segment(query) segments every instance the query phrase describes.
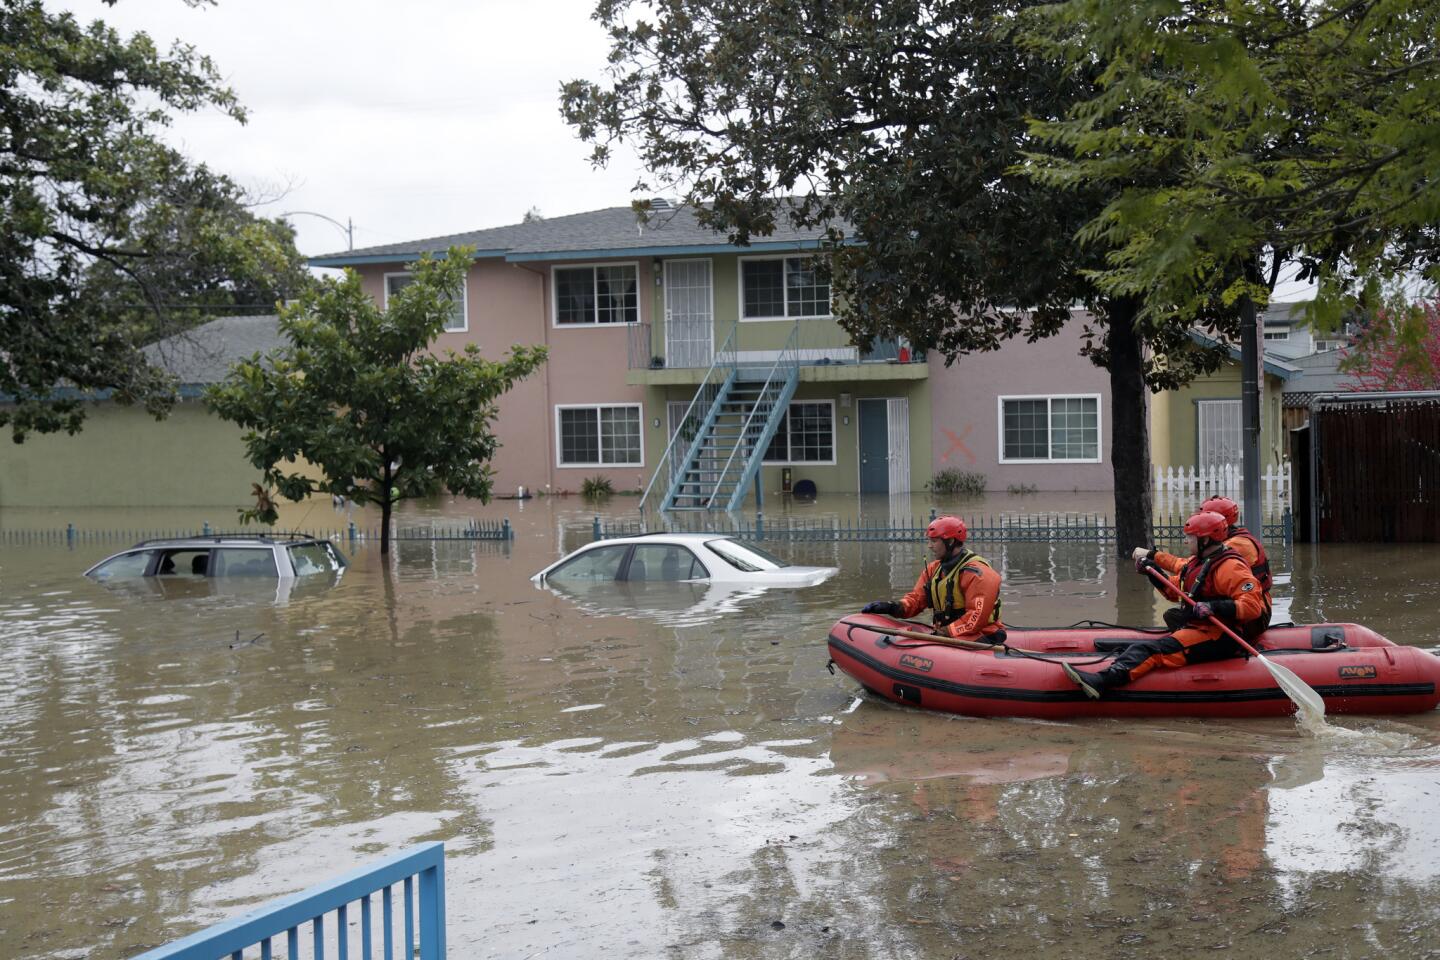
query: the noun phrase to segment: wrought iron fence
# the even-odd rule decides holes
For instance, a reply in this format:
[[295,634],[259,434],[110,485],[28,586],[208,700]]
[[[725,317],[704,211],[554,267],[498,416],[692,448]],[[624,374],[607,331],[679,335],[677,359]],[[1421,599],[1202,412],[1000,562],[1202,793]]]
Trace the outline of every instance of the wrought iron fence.
[[[776,521],[757,513],[753,520],[704,514],[662,515],[653,522],[634,520],[605,522],[597,515],[592,523],[592,537],[597,540],[665,532],[715,532],[758,541],[860,541],[891,542],[923,539],[928,522],[937,515],[932,509],[929,519],[913,519],[908,523],[870,524],[863,519],[829,518],[786,518]],[[1107,516],[1096,514],[1045,513],[1037,514],[1003,514],[993,515],[966,515],[969,542],[1114,542],[1115,526]],[[1184,516],[1157,517],[1152,527],[1153,543],[1177,543],[1184,540]],[[1264,524],[1260,535],[1264,541],[1289,547],[1293,542],[1293,520],[1288,508],[1276,522]]]
[[[281,530],[261,527],[238,529],[212,528],[207,522],[198,530],[191,528],[160,529],[152,528],[116,529],[87,529],[68,524],[63,528],[24,528],[0,529],[0,545],[48,544],[73,546],[92,543],[129,544],[145,540],[202,537],[253,536],[307,536],[357,546],[381,540],[379,525],[363,526],[352,522],[342,528]],[[496,521],[472,519],[461,522],[441,520],[392,526],[391,540],[512,541],[516,535],[507,517]]]

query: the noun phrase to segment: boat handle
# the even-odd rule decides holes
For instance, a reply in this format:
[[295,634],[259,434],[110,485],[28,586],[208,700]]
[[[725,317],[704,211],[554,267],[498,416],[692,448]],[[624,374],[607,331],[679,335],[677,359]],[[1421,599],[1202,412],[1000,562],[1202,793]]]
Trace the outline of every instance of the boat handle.
[[1395,666],[1395,660],[1393,652],[1390,648],[1386,647],[1379,648],[1382,650],[1388,662],[1391,666]]
[[1004,679],[1012,679],[1014,675],[1012,671],[989,668],[983,668],[977,671],[977,675],[981,677]]
[[1211,673],[1205,673],[1203,674],[1195,674],[1191,676],[1191,680],[1196,683],[1217,682],[1222,679],[1221,674]]
[[1081,644],[1077,641],[1052,641],[1046,643],[1045,650],[1049,651],[1068,650],[1076,650],[1081,649]]

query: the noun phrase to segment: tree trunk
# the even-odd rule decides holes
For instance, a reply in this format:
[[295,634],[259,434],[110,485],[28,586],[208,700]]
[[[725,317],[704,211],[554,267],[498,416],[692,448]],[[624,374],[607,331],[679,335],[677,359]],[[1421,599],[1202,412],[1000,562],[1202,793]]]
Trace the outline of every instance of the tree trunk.
[[388,557],[390,541],[390,525],[393,506],[392,493],[393,475],[387,452],[383,451],[381,456],[385,458],[382,473],[383,484],[379,501],[382,512],[381,535],[381,558]]
[[1111,409],[1111,457],[1114,485],[1116,548],[1120,557],[1127,557],[1136,546],[1150,546],[1152,531],[1151,459],[1150,455],[1142,344],[1134,325],[1138,304],[1132,297],[1110,301],[1108,308],[1107,344],[1109,359]]

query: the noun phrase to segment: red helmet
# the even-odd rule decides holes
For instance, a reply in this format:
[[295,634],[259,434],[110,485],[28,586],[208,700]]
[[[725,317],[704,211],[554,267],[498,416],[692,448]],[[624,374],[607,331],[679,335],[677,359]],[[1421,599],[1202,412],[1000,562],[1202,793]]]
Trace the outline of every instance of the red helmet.
[[958,517],[942,516],[931,521],[927,529],[927,536],[931,539],[954,539],[962,542],[966,539],[968,532],[965,522]]
[[1216,540],[1223,540],[1228,531],[1229,525],[1221,514],[1209,511],[1201,511],[1190,517],[1185,523],[1183,529],[1186,534]]
[[1239,515],[1239,505],[1228,497],[1213,497],[1203,502],[1200,507],[1200,511],[1218,513],[1225,519],[1228,525],[1233,526],[1238,525]]

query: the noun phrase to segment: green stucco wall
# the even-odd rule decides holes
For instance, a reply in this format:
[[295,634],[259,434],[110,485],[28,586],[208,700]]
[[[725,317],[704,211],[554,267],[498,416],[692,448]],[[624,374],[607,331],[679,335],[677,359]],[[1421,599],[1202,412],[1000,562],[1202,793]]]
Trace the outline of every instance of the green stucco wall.
[[89,506],[239,506],[252,501],[250,485],[261,476],[245,459],[240,429],[209,414],[199,402],[180,402],[165,421],[157,421],[142,410],[104,403],[92,406],[80,434],[32,435],[22,444],[9,443],[8,436],[0,450],[0,507]]
[[[1196,465],[1198,445],[1198,420],[1196,401],[1215,399],[1239,399],[1241,395],[1241,377],[1239,363],[1227,362],[1214,375],[1198,380],[1179,390],[1170,393],[1163,407],[1157,404],[1154,409],[1164,420],[1155,432],[1157,438],[1165,438],[1165,445],[1153,447],[1153,461],[1159,465],[1190,466]],[[1267,373],[1262,386],[1260,443],[1263,467],[1277,466],[1285,452],[1285,438],[1282,433],[1281,404],[1281,380]]]

